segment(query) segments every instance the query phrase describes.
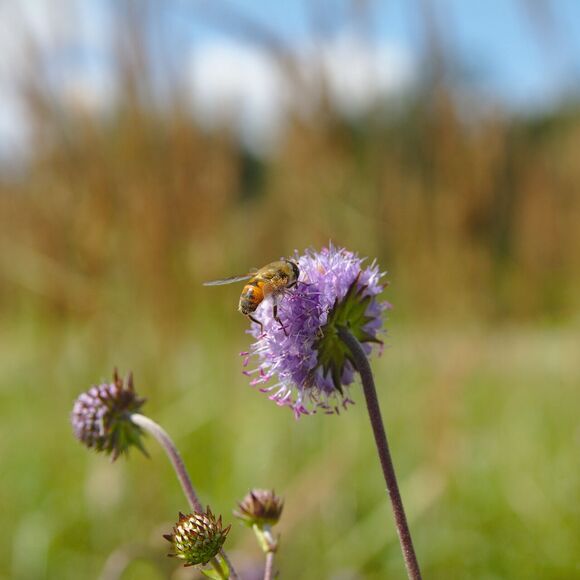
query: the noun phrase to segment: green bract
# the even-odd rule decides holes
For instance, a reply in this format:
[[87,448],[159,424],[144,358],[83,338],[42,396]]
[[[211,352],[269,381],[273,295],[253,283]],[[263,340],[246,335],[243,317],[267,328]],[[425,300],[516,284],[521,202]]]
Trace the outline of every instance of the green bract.
[[315,347],[318,353],[318,361],[323,370],[324,375],[330,375],[335,388],[342,393],[342,386],[341,382],[346,363],[348,360],[354,369],[355,365],[348,348],[340,338],[338,334],[339,327],[345,327],[362,343],[382,343],[379,339],[365,328],[374,318],[366,313],[373,296],[365,294],[367,285],[359,285],[359,276],[354,280],[350,285],[346,294],[340,301],[336,299],[334,304],[328,315],[327,323],[321,329],[320,336]]

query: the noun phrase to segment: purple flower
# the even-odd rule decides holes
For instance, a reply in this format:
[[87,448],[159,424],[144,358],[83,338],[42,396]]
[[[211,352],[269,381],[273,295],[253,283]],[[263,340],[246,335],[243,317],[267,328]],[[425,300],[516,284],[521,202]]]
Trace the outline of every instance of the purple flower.
[[354,380],[355,368],[347,348],[337,335],[338,326],[346,326],[362,345],[368,356],[372,352],[372,344],[383,345],[378,336],[383,326],[382,313],[391,305],[376,298],[384,289],[380,281],[383,275],[375,261],[363,269],[364,259],[343,248],[336,248],[331,244],[319,252],[308,250],[302,255],[296,254],[294,258],[300,270],[299,283],[280,298],[278,313],[284,328],[273,318],[272,305],[265,300],[256,311],[256,318],[263,323],[263,333],[257,324],[252,325],[250,332],[256,339],[247,353],[242,353],[246,367],[253,358],[258,360],[257,368],[243,372],[252,377],[251,385],[260,385],[260,390],[267,393],[278,405],[291,407],[297,417],[315,412],[318,408],[327,413],[338,413],[341,407],[345,408],[352,402],[348,393],[348,387]]
[[142,430],[131,421],[131,414],[139,411],[146,400],[137,396],[134,390],[132,375],[129,376],[125,384],[115,370],[113,382],[91,387],[87,392],[81,394],[75,401],[71,415],[71,421],[75,436],[88,447],[107,454],[111,454],[114,461],[123,453],[127,453],[129,448],[134,445],[145,452],[141,442]]

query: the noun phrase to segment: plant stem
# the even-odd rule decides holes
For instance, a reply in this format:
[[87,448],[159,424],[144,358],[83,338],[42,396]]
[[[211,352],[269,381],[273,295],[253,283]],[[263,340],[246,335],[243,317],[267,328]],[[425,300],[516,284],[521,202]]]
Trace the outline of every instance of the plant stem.
[[266,553],[266,559],[264,575],[264,580],[272,580],[273,576],[274,564],[274,558],[275,552],[270,551]]
[[421,580],[421,574],[414,548],[404,509],[388,444],[378,400],[373,376],[368,359],[358,340],[345,326],[339,326],[338,331],[339,336],[349,349],[356,367],[361,377],[366,403],[378,453],[393,511],[396,526],[406,567],[408,578],[414,580]]
[[222,567],[217,559],[218,558],[213,558],[210,562],[212,566],[223,580],[227,580],[228,578],[226,574],[224,572]]
[[278,540],[273,537],[270,525],[263,525],[254,524],[252,527],[257,538],[259,544],[261,548],[266,555],[266,559],[264,575],[264,580],[272,580],[274,569],[274,555],[278,547]]
[[[151,419],[146,416],[135,413],[131,415],[131,421],[136,425],[142,428],[156,439],[164,449],[172,464],[190,506],[194,512],[203,513],[204,509],[193,486],[185,465],[177,448],[168,434],[161,426]],[[228,566],[232,579],[239,578],[224,551],[221,549],[220,554]],[[219,573],[223,575],[223,570],[218,560],[214,557],[211,561],[212,565]]]
[[131,421],[149,433],[158,441],[165,451],[171,462],[187,499],[191,507],[195,512],[202,513],[204,509],[193,486],[187,470],[179,453],[175,445],[165,430],[155,422],[146,416],[139,414],[131,414]]
[[239,577],[237,573],[233,567],[231,562],[225,551],[226,550],[221,549],[220,551],[220,555],[226,564],[229,570],[230,576],[233,580],[239,579]]

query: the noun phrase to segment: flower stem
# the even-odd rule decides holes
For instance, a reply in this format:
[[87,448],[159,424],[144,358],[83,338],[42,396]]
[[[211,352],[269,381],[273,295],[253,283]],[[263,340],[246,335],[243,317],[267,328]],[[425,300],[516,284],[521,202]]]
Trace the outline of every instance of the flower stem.
[[210,562],[212,566],[216,571],[220,577],[220,578],[224,580],[228,580],[228,577],[224,571],[217,558],[213,558]]
[[192,509],[196,512],[201,513],[204,509],[198,497],[182,459],[175,445],[165,430],[155,422],[146,416],[139,414],[131,414],[131,421],[149,433],[158,441],[165,451],[169,458],[174,468],[185,495]]
[[421,580],[421,574],[414,548],[404,509],[388,444],[378,400],[373,375],[367,357],[358,340],[345,326],[339,326],[338,331],[339,336],[349,349],[356,367],[361,377],[362,384],[377,449],[393,511],[396,526],[406,567],[408,578],[414,580]]
[[274,564],[274,558],[275,552],[269,551],[266,555],[266,561],[264,575],[264,580],[272,580],[273,576]]
[[263,525],[254,524],[252,527],[262,550],[266,555],[265,569],[264,574],[264,580],[272,580],[274,571],[274,555],[278,547],[278,540],[272,534],[270,525]]
[[[168,434],[161,426],[151,419],[146,416],[134,412],[131,416],[131,421],[136,425],[142,428],[156,439],[164,449],[172,464],[190,506],[194,512],[203,513],[204,509],[193,486],[189,475],[177,448]],[[222,549],[220,554],[229,568],[232,579],[239,578],[225,553]],[[224,574],[218,559],[214,558],[211,561],[213,567],[221,574]]]

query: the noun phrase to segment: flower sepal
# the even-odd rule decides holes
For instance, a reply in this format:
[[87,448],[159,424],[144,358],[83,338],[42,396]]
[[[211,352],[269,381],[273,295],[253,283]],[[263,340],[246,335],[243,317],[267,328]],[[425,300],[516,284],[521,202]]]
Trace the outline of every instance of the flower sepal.
[[375,335],[365,328],[374,318],[366,313],[373,297],[366,293],[367,285],[359,285],[360,272],[350,285],[345,295],[341,300],[337,298],[328,314],[327,322],[320,331],[320,337],[316,343],[315,347],[318,352],[318,360],[324,375],[331,377],[335,388],[342,394],[342,379],[347,360],[353,368],[356,368],[355,364],[349,349],[339,336],[338,331],[341,326],[349,329],[359,342],[383,344]]

